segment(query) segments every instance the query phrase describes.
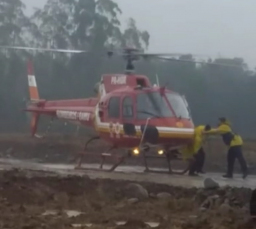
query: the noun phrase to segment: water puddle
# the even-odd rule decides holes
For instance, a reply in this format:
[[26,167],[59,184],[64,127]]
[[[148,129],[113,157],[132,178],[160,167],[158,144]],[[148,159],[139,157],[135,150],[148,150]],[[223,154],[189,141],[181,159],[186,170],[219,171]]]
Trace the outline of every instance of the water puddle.
[[[72,227],[76,228],[83,227],[90,227],[93,225],[88,223],[86,224],[72,224]],[[158,227],[160,224],[159,222],[143,222],[152,228]],[[128,222],[126,221],[119,221],[114,223],[118,226],[122,226],[126,224]]]
[[53,210],[47,210],[41,215],[44,216],[52,215],[56,215],[59,213],[57,211]]
[[93,225],[91,224],[72,224],[71,226],[75,228],[87,227],[91,227]]
[[82,213],[82,212],[74,210],[65,210],[67,211],[63,211],[69,216],[67,217],[76,217],[84,213]]
[[[67,214],[67,216],[71,218],[72,217],[76,217],[84,213],[79,211],[73,210],[64,210],[63,212]],[[41,215],[45,216],[54,215],[58,215],[59,213],[59,211],[53,210],[47,210]]]
[[[152,228],[158,227],[160,224],[159,222],[143,222]],[[122,226],[126,224],[128,222],[126,221],[117,221],[119,222],[115,222],[117,226]]]

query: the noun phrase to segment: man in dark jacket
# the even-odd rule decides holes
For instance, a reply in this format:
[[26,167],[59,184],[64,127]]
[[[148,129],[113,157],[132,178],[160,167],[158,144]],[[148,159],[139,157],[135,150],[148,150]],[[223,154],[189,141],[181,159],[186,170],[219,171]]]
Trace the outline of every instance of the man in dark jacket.
[[246,161],[245,161],[242,150],[243,141],[240,135],[233,133],[229,121],[225,118],[219,118],[219,123],[218,127],[209,131],[206,131],[205,134],[220,134],[222,137],[224,144],[228,146],[228,150],[227,159],[228,164],[227,173],[222,177],[227,178],[232,178],[233,176],[233,172],[235,160],[238,159],[239,162],[243,173],[243,178],[245,179],[246,178],[248,174]]

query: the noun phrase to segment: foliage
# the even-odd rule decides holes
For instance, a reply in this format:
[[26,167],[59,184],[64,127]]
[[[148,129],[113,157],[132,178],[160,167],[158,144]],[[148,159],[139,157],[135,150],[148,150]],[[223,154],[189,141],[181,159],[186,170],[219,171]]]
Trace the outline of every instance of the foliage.
[[[40,97],[47,99],[62,99],[87,97],[93,95],[93,85],[98,81],[101,74],[108,72],[123,72],[124,62],[115,56],[111,59],[106,58],[106,49],[112,46],[117,47],[132,46],[145,50],[149,47],[150,36],[148,32],[138,29],[136,23],[132,18],[128,20],[127,27],[122,31],[119,17],[122,13],[115,1],[109,0],[48,0],[43,9],[39,9],[29,18],[24,13],[24,6],[20,0],[0,0],[0,45],[24,45],[38,47],[69,49],[81,49],[90,50],[92,54],[74,54],[74,55],[33,52],[0,50],[0,125],[1,131],[23,131],[28,129],[26,116],[22,110],[28,97],[25,61],[28,57],[32,57],[34,61],[36,74]],[[216,124],[218,116],[226,116],[231,119],[237,131],[248,136],[253,136],[256,122],[256,109],[251,102],[256,95],[255,87],[256,83],[255,72],[249,71],[242,58],[208,60],[209,63],[216,63],[237,64],[237,68],[224,67],[205,64],[199,65],[192,63],[187,63],[186,60],[193,60],[193,55],[184,55],[179,58],[185,62],[175,62],[155,60],[146,62],[142,60],[136,64],[137,71],[147,75],[155,82],[155,74],[158,74],[161,83],[176,91],[185,94],[190,106],[195,124],[211,123]]]

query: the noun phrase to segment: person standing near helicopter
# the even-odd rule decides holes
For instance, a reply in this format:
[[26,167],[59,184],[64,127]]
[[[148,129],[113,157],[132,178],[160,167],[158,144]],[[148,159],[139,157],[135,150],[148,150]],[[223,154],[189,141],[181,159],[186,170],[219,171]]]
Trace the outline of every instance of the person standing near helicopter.
[[197,174],[195,173],[205,173],[202,171],[203,167],[205,158],[205,153],[203,147],[204,137],[203,132],[208,131],[211,129],[210,125],[200,125],[196,127],[194,131],[194,136],[193,141],[184,148],[181,151],[182,154],[184,159],[189,161],[190,162],[189,169],[189,175],[192,176],[196,176]]
[[228,146],[227,161],[228,166],[227,171],[227,173],[222,177],[227,178],[232,178],[233,176],[233,171],[234,167],[235,159],[238,159],[239,162],[242,170],[244,180],[247,177],[248,173],[247,164],[244,158],[242,150],[243,141],[241,136],[232,132],[231,126],[229,122],[226,118],[222,117],[223,118],[219,118],[219,123],[217,128],[209,130],[210,131],[204,131],[204,134],[220,134],[222,137],[224,144]]
[[211,126],[207,124],[208,125],[200,125],[195,128],[194,145],[194,163],[191,167],[189,173],[191,175],[193,175],[195,173],[204,173],[203,169],[205,158],[205,152],[203,146],[203,144],[205,140],[205,138],[203,134],[204,131],[209,131],[211,128]]

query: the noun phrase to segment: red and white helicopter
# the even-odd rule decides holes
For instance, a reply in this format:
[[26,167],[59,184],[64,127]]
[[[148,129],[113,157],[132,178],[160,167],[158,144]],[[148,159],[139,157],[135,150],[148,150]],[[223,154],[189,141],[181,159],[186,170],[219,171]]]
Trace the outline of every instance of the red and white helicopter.
[[[24,111],[32,113],[31,126],[31,135],[35,137],[40,116],[44,115],[70,122],[75,124],[92,128],[95,132],[95,136],[86,142],[84,151],[86,152],[87,145],[94,140],[102,139],[108,142],[110,147],[107,151],[101,154],[103,159],[100,168],[102,168],[105,157],[114,155],[109,153],[112,149],[119,148],[126,148],[128,153],[117,155],[118,160],[109,171],[112,171],[129,156],[136,155],[143,153],[145,163],[146,171],[149,171],[146,160],[149,149],[154,149],[161,157],[166,156],[170,173],[173,172],[170,165],[170,159],[177,158],[177,153],[176,149],[190,143],[194,135],[194,125],[189,112],[188,105],[185,97],[162,86],[156,85],[152,85],[147,76],[138,74],[135,75],[133,62],[142,58],[158,58],[173,61],[204,63],[197,61],[189,61],[169,58],[175,56],[182,54],[160,54],[145,53],[133,48],[127,48],[121,53],[116,53],[124,58],[127,62],[125,73],[119,74],[103,74],[99,83],[97,83],[95,89],[97,96],[89,98],[77,99],[48,101],[40,98],[33,68],[32,62],[28,61],[28,79],[30,98],[30,102]],[[55,52],[76,53],[83,53],[83,50],[71,50],[51,49],[5,46],[0,46],[0,48],[27,50],[34,50]],[[117,52],[110,51],[106,53],[110,57]],[[82,157],[81,157],[76,168],[81,168]],[[214,65],[232,66],[230,65],[210,63]],[[188,169],[186,168],[182,173]]]

